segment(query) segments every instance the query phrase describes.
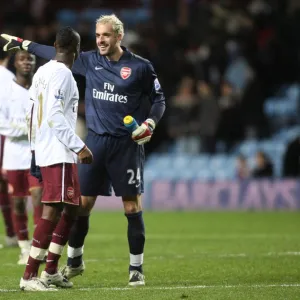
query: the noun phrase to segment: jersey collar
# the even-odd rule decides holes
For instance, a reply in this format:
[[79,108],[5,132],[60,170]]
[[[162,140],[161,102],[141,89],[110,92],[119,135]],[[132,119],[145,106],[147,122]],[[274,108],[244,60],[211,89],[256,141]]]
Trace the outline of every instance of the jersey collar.
[[119,61],[123,61],[127,60],[131,58],[131,53],[126,47],[122,46],[121,47],[123,51],[123,53],[119,60]]

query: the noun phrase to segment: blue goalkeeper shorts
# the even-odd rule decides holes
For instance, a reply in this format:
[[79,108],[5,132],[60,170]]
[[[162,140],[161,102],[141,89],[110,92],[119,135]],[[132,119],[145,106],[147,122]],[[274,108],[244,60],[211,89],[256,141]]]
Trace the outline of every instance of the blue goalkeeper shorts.
[[145,155],[143,146],[140,146],[132,140],[130,136],[116,137],[109,135],[99,135],[89,130],[86,140],[87,147],[92,151],[94,160],[92,164],[79,164],[79,178],[81,193],[84,196],[96,196],[100,195],[107,196],[111,196],[113,187],[116,196],[134,196],[144,192],[144,186],[143,175]]

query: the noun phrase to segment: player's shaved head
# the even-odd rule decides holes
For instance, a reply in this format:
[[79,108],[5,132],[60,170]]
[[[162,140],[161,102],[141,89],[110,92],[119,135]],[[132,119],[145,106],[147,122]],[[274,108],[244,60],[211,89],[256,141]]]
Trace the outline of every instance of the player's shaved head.
[[99,17],[96,21],[96,24],[106,24],[108,23],[112,25],[113,30],[116,35],[121,35],[121,40],[124,36],[124,26],[122,22],[115,14],[110,14],[112,15],[103,15]]
[[0,51],[0,61],[1,61],[10,57],[11,55],[9,52],[5,51],[4,52],[1,48]]
[[55,47],[57,51],[64,53],[75,53],[77,57],[79,52],[80,44],[80,35],[72,28],[68,26],[63,28],[62,28],[57,32],[56,36]]

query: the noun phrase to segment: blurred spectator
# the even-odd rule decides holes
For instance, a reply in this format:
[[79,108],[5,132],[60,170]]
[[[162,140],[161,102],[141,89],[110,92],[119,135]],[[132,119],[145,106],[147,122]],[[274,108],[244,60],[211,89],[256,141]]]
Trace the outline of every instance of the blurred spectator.
[[195,81],[190,77],[183,77],[180,84],[176,95],[171,98],[171,102],[169,108],[168,127],[168,131],[170,136],[175,139],[176,143],[176,147],[178,152],[196,153],[199,151],[199,130],[200,126],[199,119],[199,100],[195,92]]
[[253,0],[248,4],[247,8],[250,14],[254,16],[256,16],[266,14],[264,15],[270,14],[272,10],[271,5],[268,4],[267,1],[263,0]]
[[[156,69],[165,94],[168,108],[164,117],[158,125],[152,142],[146,147],[152,151],[157,148],[168,149],[170,139],[176,140],[177,149],[194,153],[200,151],[214,153],[216,144],[220,145],[219,141],[224,142],[224,151],[229,151],[251,133],[251,138],[266,137],[273,133],[272,128],[268,129],[264,112],[264,102],[267,97],[272,97],[282,85],[299,82],[300,74],[300,39],[298,33],[300,29],[300,0],[294,0],[132,0],[128,1],[112,0],[63,0],[59,1],[41,0],[13,0],[5,2],[0,12],[0,31],[52,46],[57,27],[63,25],[73,26],[82,35],[81,51],[87,51],[95,48],[94,23],[101,11],[108,9],[119,15],[124,16],[125,32],[124,46],[128,46],[130,50],[150,60]],[[76,79],[80,92],[80,114],[84,117],[84,78],[77,75]],[[128,11],[132,9],[129,20],[124,15],[124,7]],[[44,63],[43,59],[37,59],[38,66]],[[148,17],[140,19],[143,14]]]
[[286,177],[293,177],[291,178],[299,177],[300,173],[300,137],[297,137],[297,138],[290,142],[286,150],[283,161],[283,176]]
[[244,133],[243,122],[242,117],[240,113],[240,97],[229,83],[224,82],[221,87],[221,96],[219,100],[219,104],[221,112],[220,120],[218,128],[217,137],[225,143],[227,151],[228,151],[234,146],[236,142],[242,138]]
[[264,152],[260,151],[256,153],[255,161],[256,159],[256,166],[253,171],[252,173],[252,177],[257,178],[269,177],[273,177],[273,166],[270,160]]
[[199,130],[201,146],[201,152],[214,153],[216,146],[216,132],[218,127],[219,119],[219,107],[217,102],[217,98],[214,93],[211,87],[207,82],[203,81],[198,81],[197,85],[197,89],[200,100],[200,111],[199,122],[200,130]]
[[240,46],[237,41],[229,40],[226,45],[227,51],[228,53],[229,63],[225,71],[224,80],[228,82],[238,93],[242,94],[249,81],[253,79],[254,73],[247,60],[242,54],[241,51]]
[[248,166],[246,157],[242,155],[240,155],[237,157],[236,166],[236,178],[239,179],[243,180],[249,178],[250,176],[250,170]]

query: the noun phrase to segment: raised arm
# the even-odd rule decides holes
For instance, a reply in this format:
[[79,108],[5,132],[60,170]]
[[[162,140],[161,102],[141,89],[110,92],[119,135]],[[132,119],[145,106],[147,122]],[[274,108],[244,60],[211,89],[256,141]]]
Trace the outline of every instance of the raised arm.
[[[40,44],[19,38],[20,37],[11,36],[7,34],[1,34],[2,38],[8,42],[3,46],[3,51],[8,51],[25,50],[39,57],[49,60],[54,59],[56,52],[54,47]],[[86,64],[84,61],[84,54],[82,52],[76,60],[73,66],[72,71],[74,74],[78,74],[84,76],[85,76],[86,72]]]

